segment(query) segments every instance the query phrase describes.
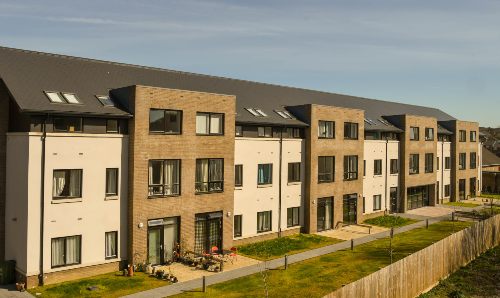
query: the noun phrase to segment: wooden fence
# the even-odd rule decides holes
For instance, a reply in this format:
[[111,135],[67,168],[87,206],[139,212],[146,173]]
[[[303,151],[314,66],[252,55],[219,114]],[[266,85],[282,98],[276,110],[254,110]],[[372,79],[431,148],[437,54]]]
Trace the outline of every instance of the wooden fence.
[[396,298],[405,297],[412,298],[435,285],[439,280],[446,277],[468,263],[487,250],[499,244],[500,240],[500,214],[480,222],[468,228],[451,235],[434,244],[363,278],[347,285],[325,296],[329,298],[376,297],[392,297]]

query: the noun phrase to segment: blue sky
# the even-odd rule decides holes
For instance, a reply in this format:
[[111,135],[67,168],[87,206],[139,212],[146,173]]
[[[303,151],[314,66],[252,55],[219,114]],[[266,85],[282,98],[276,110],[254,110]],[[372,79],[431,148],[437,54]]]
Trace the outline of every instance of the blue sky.
[[460,119],[480,122],[482,126],[500,126],[500,1],[466,0],[412,1],[408,0],[282,1],[196,1],[190,0],[168,1],[95,1],[64,1],[46,0],[0,1],[0,45],[26,49],[43,51],[238,78],[435,107],[443,110]]

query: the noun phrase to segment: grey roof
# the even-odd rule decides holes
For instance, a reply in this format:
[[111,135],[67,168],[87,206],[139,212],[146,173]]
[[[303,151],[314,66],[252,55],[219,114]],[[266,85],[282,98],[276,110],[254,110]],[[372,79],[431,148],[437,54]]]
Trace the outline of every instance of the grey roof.
[[485,147],[483,145],[482,156],[482,164],[483,168],[485,166],[500,165],[500,157],[499,157],[494,153],[489,150]]
[[[283,86],[162,69],[60,55],[0,47],[0,75],[22,112],[53,113],[72,113],[98,115],[130,116],[128,112],[119,108],[104,107],[96,100],[95,95],[106,94],[112,89],[134,85],[142,85],[235,95],[237,99],[237,122],[243,122],[296,125],[305,125],[299,120],[285,120],[273,110],[281,110],[288,106],[302,105],[310,103],[360,109],[365,110],[365,116],[375,121],[376,125],[366,129],[374,129],[399,131],[394,127],[385,125],[377,120],[384,115],[407,114],[434,117],[440,121],[455,120],[452,116],[434,108],[371,99]],[[57,104],[50,103],[43,93],[43,90],[72,92],[77,94],[83,105]],[[255,117],[245,110],[246,107],[261,108],[269,117]]]

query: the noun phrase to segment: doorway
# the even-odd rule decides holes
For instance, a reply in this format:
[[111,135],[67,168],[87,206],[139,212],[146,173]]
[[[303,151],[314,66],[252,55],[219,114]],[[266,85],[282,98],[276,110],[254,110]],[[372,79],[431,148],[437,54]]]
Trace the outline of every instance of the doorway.
[[396,187],[391,187],[390,190],[390,209],[391,213],[397,213],[398,211],[397,200],[398,202],[398,192],[397,194],[398,188]]
[[357,194],[347,194],[349,195],[344,195],[343,200],[343,220],[344,224],[356,224],[357,222]]
[[169,217],[169,218],[150,220],[148,222],[148,262],[153,265],[165,263],[172,260],[176,251],[177,244],[179,241],[179,217]]
[[328,197],[326,198],[320,198],[318,199],[317,210],[317,231],[322,231],[329,230],[333,228],[333,197]]
[[199,254],[206,253],[210,252],[212,247],[217,247],[218,249],[222,249],[222,237],[223,233],[222,228],[222,219],[223,215],[221,211],[215,212],[199,214],[195,214],[195,244],[194,251]]
[[476,196],[476,179],[477,178],[473,177],[471,178],[470,179],[470,197],[473,198]]
[[465,200],[465,188],[466,180],[464,179],[459,179],[459,200]]

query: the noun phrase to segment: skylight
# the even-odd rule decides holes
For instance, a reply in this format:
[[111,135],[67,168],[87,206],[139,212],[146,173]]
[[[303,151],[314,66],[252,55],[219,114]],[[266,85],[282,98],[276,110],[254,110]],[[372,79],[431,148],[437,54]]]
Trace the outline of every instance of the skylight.
[[290,119],[294,119],[294,118],[288,111],[284,111],[282,112],[290,118]]
[[256,109],[250,108],[245,108],[246,110],[254,116],[259,117],[260,115],[254,110]]
[[260,109],[255,109],[255,111],[259,114],[261,114],[259,115],[265,117],[269,116]]
[[384,119],[381,118],[377,120],[387,126],[390,126],[390,123]]
[[369,118],[365,118],[364,121],[370,125],[376,125],[374,121]]
[[284,112],[285,111],[281,111],[275,110],[275,112],[283,118],[286,119],[291,119],[291,118],[287,116]]
[[100,101],[103,106],[115,106],[115,104],[114,102],[109,96],[105,95],[96,95],[96,98]]
[[68,103],[75,104],[79,104],[80,102],[75,94],[71,93],[62,93],[63,96]]
[[55,92],[45,91],[45,94],[52,103],[65,103],[65,102],[61,95],[57,92]]

